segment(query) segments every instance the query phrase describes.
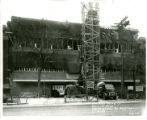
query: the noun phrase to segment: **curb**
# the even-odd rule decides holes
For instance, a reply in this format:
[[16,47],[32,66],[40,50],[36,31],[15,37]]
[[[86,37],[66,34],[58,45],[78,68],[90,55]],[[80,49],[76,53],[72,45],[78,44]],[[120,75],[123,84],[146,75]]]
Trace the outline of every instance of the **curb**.
[[62,106],[76,106],[91,105],[108,105],[108,104],[112,105],[113,103],[113,105],[122,104],[126,104],[133,103],[131,104],[140,103],[145,103],[145,101],[126,101],[122,102],[87,102],[83,103],[85,102],[80,103],[82,102],[78,103],[74,102],[76,103],[69,103],[71,102],[67,103],[55,104],[31,104],[33,105],[25,104],[26,105],[22,104],[24,105],[20,104],[16,105],[12,104],[13,105],[9,104],[11,105],[3,105],[4,110],[6,108],[17,108],[22,107],[26,108],[33,107],[47,107]]

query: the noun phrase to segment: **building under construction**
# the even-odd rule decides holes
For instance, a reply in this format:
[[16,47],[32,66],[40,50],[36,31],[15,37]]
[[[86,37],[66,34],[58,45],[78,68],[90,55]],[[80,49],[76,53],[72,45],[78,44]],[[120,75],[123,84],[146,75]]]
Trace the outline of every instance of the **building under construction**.
[[[98,20],[99,20],[97,11],[98,7],[91,5],[87,6],[83,4],[82,15],[83,20],[83,24],[75,23],[53,21],[47,20],[43,20],[17,17],[13,16],[6,26],[3,27],[4,59],[4,87],[9,83],[10,87],[14,89],[11,90],[12,94],[19,94],[23,95],[28,94],[33,96],[37,95],[38,91],[38,85],[40,88],[40,95],[48,97],[54,96],[63,95],[65,87],[70,84],[74,84],[78,82],[82,85],[85,85],[90,88],[97,83],[101,81],[114,84],[115,88],[119,94],[122,80],[122,60],[121,54],[123,50],[124,58],[124,62],[125,63],[123,70],[124,75],[123,77],[124,91],[127,92],[127,87],[134,84],[134,74],[132,65],[127,63],[127,61],[131,61],[134,55],[134,50],[137,45],[136,38],[138,31],[131,29],[126,29],[122,31],[112,27],[108,28],[101,27]],[[138,60],[135,64],[137,68],[135,72],[135,84],[140,84],[144,83],[145,79],[145,72],[139,72],[144,70],[140,66],[146,62],[138,59],[141,57],[136,57]],[[121,46],[123,43],[123,48]]]

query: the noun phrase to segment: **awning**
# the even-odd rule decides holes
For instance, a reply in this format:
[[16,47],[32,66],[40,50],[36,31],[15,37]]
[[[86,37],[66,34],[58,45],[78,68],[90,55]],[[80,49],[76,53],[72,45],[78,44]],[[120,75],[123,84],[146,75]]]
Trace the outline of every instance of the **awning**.
[[[79,80],[42,80],[39,82],[62,82],[60,83],[65,82],[77,82]],[[33,80],[31,79],[32,80],[27,79],[29,80],[17,79],[13,79],[14,82],[38,82],[38,80]]]
[[[50,82],[66,82],[66,81],[68,82],[72,82],[76,80],[76,82],[79,76],[78,74],[69,74],[66,72],[57,72],[53,71],[55,72],[52,71],[48,72],[50,71],[46,72],[48,71],[44,72],[44,71],[42,72],[40,77],[41,81]],[[29,82],[29,81],[32,82],[30,81],[34,82],[38,81],[38,72],[32,71],[16,71],[14,72],[13,73],[13,81],[20,82],[20,81]]]
[[[121,80],[100,80],[103,82],[121,82]],[[124,80],[124,82],[135,82],[132,80]],[[141,80],[136,80],[134,81],[139,83],[140,81]]]

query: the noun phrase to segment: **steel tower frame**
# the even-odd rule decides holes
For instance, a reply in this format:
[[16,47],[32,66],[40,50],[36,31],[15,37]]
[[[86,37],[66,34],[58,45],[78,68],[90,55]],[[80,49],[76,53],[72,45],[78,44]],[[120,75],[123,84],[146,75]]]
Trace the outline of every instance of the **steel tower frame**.
[[81,52],[82,70],[82,74],[84,81],[85,85],[84,83],[86,89],[90,88],[94,89],[96,84],[97,82],[98,84],[100,73],[100,29],[99,20],[99,16],[98,11],[99,13],[98,3],[96,2],[92,2],[87,4],[83,3],[82,4],[82,43]]

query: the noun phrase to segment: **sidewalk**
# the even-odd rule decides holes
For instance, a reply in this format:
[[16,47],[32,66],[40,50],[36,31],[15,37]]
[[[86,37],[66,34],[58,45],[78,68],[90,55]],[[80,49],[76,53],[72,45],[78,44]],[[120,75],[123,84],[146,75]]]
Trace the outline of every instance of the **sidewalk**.
[[40,106],[51,106],[66,105],[81,105],[96,104],[116,104],[131,103],[142,103],[146,101],[144,100],[139,100],[141,99],[132,100],[134,99],[130,100],[123,99],[113,100],[105,100],[99,99],[97,103],[97,101],[95,98],[93,101],[89,101],[89,102],[83,99],[77,98],[69,98],[67,99],[67,103],[64,102],[64,98],[31,98],[25,99],[27,98],[22,98],[21,97],[20,102],[19,104],[15,103],[8,103],[10,104],[4,103],[3,106],[4,108],[11,107],[31,107],[35,106],[33,107],[37,106],[35,107]]

